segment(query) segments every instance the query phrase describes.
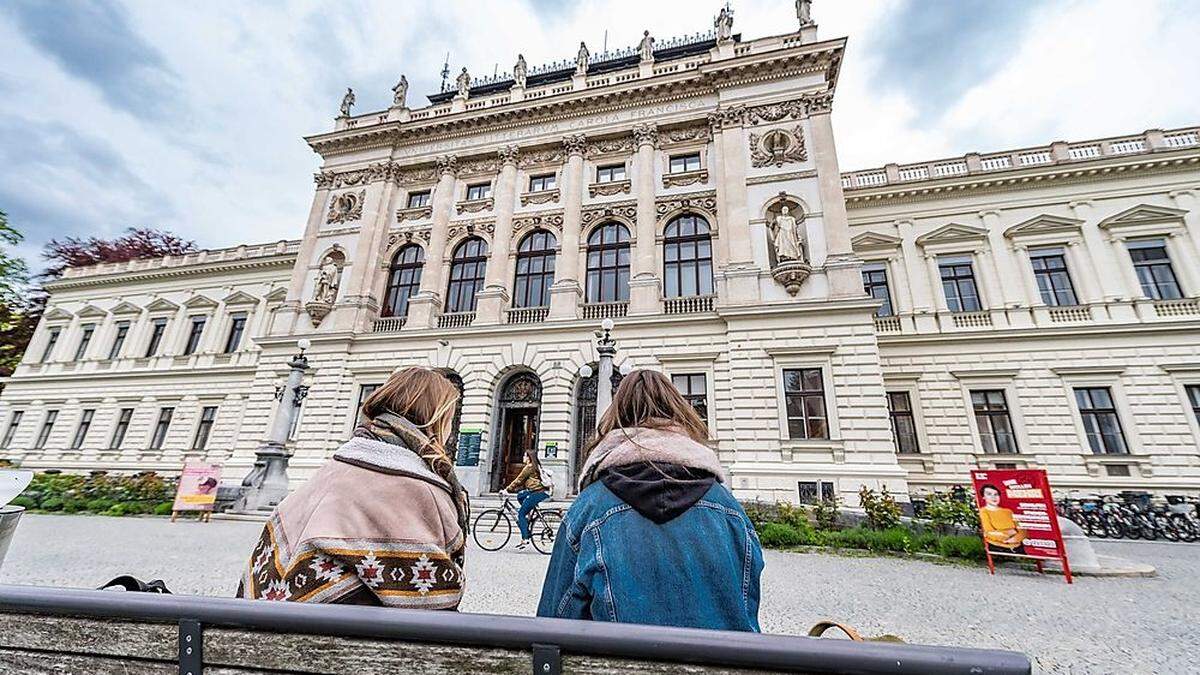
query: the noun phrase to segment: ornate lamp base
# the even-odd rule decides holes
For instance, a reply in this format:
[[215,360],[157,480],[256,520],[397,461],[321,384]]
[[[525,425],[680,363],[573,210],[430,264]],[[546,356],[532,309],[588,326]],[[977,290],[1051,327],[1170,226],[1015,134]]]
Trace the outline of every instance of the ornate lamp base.
[[808,263],[798,260],[786,260],[780,262],[771,270],[772,276],[777,282],[784,286],[788,293],[793,296],[797,294],[803,283],[810,276],[812,268]]

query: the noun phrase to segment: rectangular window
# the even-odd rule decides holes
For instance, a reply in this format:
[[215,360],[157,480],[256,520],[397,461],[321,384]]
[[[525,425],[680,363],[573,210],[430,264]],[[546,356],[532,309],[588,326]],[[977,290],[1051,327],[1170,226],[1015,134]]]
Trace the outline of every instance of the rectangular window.
[[1066,259],[1062,249],[1041,249],[1029,252],[1031,262],[1037,284],[1042,300],[1046,305],[1055,306],[1070,306],[1079,304],[1067,269]]
[[127,408],[122,408],[119,413],[110,444],[110,448],[114,449],[118,449],[122,446],[130,424],[133,412],[133,409]]
[[1147,297],[1158,300],[1182,298],[1182,294],[1163,239],[1129,241],[1127,245],[1142,291]]
[[82,326],[81,338],[74,356],[74,361],[82,361],[86,353],[87,349],[95,333],[95,323]]
[[41,362],[45,362],[49,361],[61,334],[62,328],[52,328],[49,332],[47,341],[40,360]]
[[23,417],[25,411],[17,410],[13,410],[10,421],[2,440],[0,440],[0,448],[8,448],[12,441]]
[[380,384],[364,384],[360,386],[360,393],[358,399],[358,404],[355,413],[356,425],[363,423],[364,419],[362,415],[362,409],[363,405],[369,396],[381,386]]
[[145,356],[150,357],[158,355],[159,349],[161,345],[168,321],[165,317],[152,320],[151,333]]
[[970,392],[977,427],[984,452],[990,454],[1016,454],[1019,449],[1010,416],[1004,390],[980,390]]
[[174,407],[165,407],[160,409],[160,412],[150,444],[150,449],[161,449],[165,441],[173,415]]
[[905,391],[898,392],[887,392],[888,404],[894,443],[898,453],[916,453],[920,451],[913,410],[909,393]]
[[184,355],[189,355],[193,354],[198,350],[206,322],[206,317],[202,316],[193,316],[191,318],[189,331],[184,351]]
[[597,167],[596,174],[596,183],[616,182],[625,180],[626,173],[624,164],[616,164]]
[[1200,384],[1196,385],[1189,385],[1185,387],[1188,397],[1190,406],[1198,424],[1200,424]]
[[1129,450],[1125,440],[1119,417],[1109,388],[1105,387],[1074,388],[1076,401],[1090,448],[1094,454],[1128,454]]
[[875,316],[892,316],[894,312],[890,297],[886,267],[880,264],[863,266],[862,274],[865,292],[874,299],[882,301],[882,305],[876,310]]
[[246,314],[233,314],[231,318],[230,328],[224,348],[224,353],[231,353],[237,351],[240,347],[247,319]]
[[115,359],[120,357],[122,349],[127,337],[130,327],[130,322],[126,321],[121,321],[116,324],[116,333],[108,355],[109,360]]
[[835,496],[835,487],[833,482],[829,481],[798,481],[798,502],[801,504],[816,504],[822,501],[831,502]]
[[828,439],[829,434],[823,385],[822,372],[820,368],[783,369],[784,391],[788,430],[788,437],[792,439]]
[[87,434],[93,420],[95,409],[84,409],[82,413],[78,427],[70,448],[75,449],[81,448],[86,439]]
[[693,171],[697,171],[701,169],[701,159],[699,153],[689,153],[689,154],[670,156],[669,165],[669,173],[680,173]]
[[548,174],[546,175],[534,176],[530,177],[529,192],[535,192],[552,190],[556,188],[556,178],[555,174]]
[[202,409],[193,444],[193,449],[204,449],[206,446],[213,428],[217,411],[217,406],[205,406]]
[[471,185],[467,187],[466,200],[478,200],[485,199],[491,196],[491,187],[490,183],[483,183],[481,184]]
[[58,415],[58,410],[49,410],[46,414],[43,424],[39,432],[34,445],[35,449],[40,449],[44,448],[50,436]]
[[427,190],[425,191],[409,193],[407,202],[408,208],[417,208],[429,206],[431,198],[431,192]]
[[940,258],[938,264],[948,309],[953,312],[972,312],[981,310],[981,304],[975,280],[972,263],[969,257]]
[[701,373],[697,374],[672,374],[672,382],[686,401],[692,406],[706,426],[708,422],[708,405],[706,379],[706,374]]

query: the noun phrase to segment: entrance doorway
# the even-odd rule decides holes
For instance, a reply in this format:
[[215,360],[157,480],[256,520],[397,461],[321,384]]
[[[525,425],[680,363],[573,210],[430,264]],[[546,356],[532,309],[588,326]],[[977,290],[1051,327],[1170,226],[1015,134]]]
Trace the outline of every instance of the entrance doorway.
[[497,402],[497,431],[491,471],[491,488],[493,492],[500,490],[517,477],[522,467],[525,450],[537,449],[542,388],[540,381],[534,373],[522,372],[510,377],[504,384]]
[[[576,391],[574,411],[574,440],[571,457],[572,486],[577,485],[580,473],[586,458],[582,454],[594,435],[598,421],[595,414],[598,391],[598,364],[591,363],[592,375],[579,380]],[[624,377],[614,368],[611,379],[612,389],[614,393]]]

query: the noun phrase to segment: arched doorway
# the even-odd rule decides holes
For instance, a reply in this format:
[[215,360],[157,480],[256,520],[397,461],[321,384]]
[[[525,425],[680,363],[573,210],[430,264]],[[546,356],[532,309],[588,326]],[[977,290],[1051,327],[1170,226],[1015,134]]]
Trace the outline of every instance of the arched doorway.
[[[588,377],[579,379],[576,387],[574,409],[574,434],[571,458],[572,490],[578,482],[579,475],[584,463],[583,452],[595,432],[597,421],[595,412],[598,393],[598,363],[589,364],[593,373]],[[614,367],[611,379],[613,392],[615,392],[623,377]]]
[[497,399],[495,444],[491,472],[491,491],[500,491],[520,473],[525,450],[538,447],[538,438],[542,385],[536,374],[523,370],[510,376],[504,381]]

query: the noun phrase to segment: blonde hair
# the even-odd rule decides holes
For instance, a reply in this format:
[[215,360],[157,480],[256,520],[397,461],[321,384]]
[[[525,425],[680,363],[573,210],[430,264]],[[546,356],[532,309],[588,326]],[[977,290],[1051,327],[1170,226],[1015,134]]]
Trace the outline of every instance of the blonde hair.
[[648,370],[636,370],[625,376],[614,395],[611,404],[601,417],[597,426],[596,434],[586,451],[585,456],[611,431],[619,428],[628,435],[628,428],[639,427],[660,429],[675,428],[699,443],[707,443],[708,435],[706,425],[695,410],[682,396],[670,380],[664,374]]
[[445,444],[453,429],[454,414],[459,397],[458,388],[438,371],[420,367],[407,367],[392,374],[386,382],[368,396],[362,405],[361,415],[369,421],[385,413],[391,413],[404,418],[423,431],[428,439],[423,447],[411,449],[424,458],[431,468],[444,478],[453,473],[453,459],[449,456]]

